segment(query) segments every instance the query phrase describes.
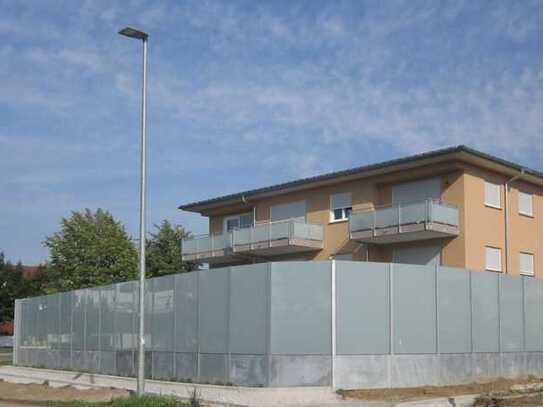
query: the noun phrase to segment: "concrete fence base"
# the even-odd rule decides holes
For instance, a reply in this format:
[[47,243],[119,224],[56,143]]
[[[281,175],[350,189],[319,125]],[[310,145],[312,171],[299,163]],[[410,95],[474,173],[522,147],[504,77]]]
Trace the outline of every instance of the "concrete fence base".
[[[332,373],[335,377],[335,387],[345,389],[372,388],[390,388],[463,384],[502,377],[543,376],[543,352],[479,353],[399,355],[336,355],[333,374],[331,357],[320,355],[271,355],[270,359],[262,355],[239,355],[180,353],[153,351],[146,354],[146,376],[151,379],[194,383],[276,387],[293,386],[332,386]],[[107,352],[94,351],[90,352],[71,351],[20,348],[20,366],[43,367],[94,373],[111,374],[127,377],[135,377],[136,363],[135,351]]]
[[346,389],[369,388],[384,388],[415,387],[420,386],[465,384],[473,382],[486,381],[500,377],[543,376],[543,352],[513,352],[511,353],[481,353],[406,355],[352,355],[336,357],[335,379],[336,387]]

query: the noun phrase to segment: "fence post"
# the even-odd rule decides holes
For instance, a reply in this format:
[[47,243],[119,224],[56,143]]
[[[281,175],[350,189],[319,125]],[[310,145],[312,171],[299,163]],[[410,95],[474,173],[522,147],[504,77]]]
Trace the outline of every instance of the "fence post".
[[522,285],[521,289],[522,309],[522,351],[526,352],[526,321],[525,292],[525,283],[529,280],[524,276],[520,276],[521,281]]
[[336,328],[337,328],[336,323],[336,260],[332,259],[331,262],[331,377],[332,389],[336,389],[336,384],[335,380],[336,376],[335,372],[337,347],[336,336],[337,333]]
[[[144,362],[145,367],[146,358],[145,354],[148,352],[150,353],[151,375],[151,379],[155,379],[156,376],[154,370],[155,370],[154,357],[155,356],[153,334],[153,324],[155,304],[155,279],[146,280],[145,288],[146,294],[149,292],[152,301],[146,301],[146,305],[150,303],[150,309],[145,318],[146,323],[143,327],[148,330],[149,334],[149,344],[145,343]],[[145,332],[144,337],[145,339]]]
[[438,278],[439,266],[437,263],[434,268],[434,276],[435,280],[434,282],[435,286],[434,291],[435,291],[434,295],[435,309],[435,335],[436,347],[435,345],[436,354],[440,354],[440,337],[439,330],[440,326],[439,321],[439,283]]
[[271,363],[272,359],[271,354],[271,337],[272,333],[271,318],[271,309],[272,287],[272,269],[273,263],[268,262],[267,265],[266,290],[266,336],[265,352],[266,364],[266,383],[268,387],[271,385]]
[[388,289],[389,301],[389,347],[388,368],[387,377],[388,383],[388,387],[391,388],[392,386],[392,360],[394,356],[395,351],[394,342],[394,268],[393,263],[388,263],[388,283],[389,291]]
[[474,273],[470,270],[467,270],[468,274],[468,280],[469,288],[468,286],[469,294],[469,299],[470,321],[470,354],[471,352],[473,358],[474,349],[473,336],[473,302],[472,273]]
[[226,285],[227,297],[227,314],[226,329],[227,333],[226,340],[226,354],[225,363],[226,367],[225,372],[225,384],[229,384],[230,380],[231,356],[231,332],[230,332],[232,312],[231,309],[231,268],[233,267],[228,267],[226,273],[227,271],[227,281]]
[[98,345],[98,372],[102,374],[102,356],[103,358],[102,349],[102,305],[101,296],[102,290],[99,286],[97,289],[98,317],[97,341]]
[[83,327],[83,337],[82,346],[83,350],[82,355],[82,359],[83,367],[87,369],[89,368],[88,361],[89,356],[87,348],[87,335],[88,331],[87,326],[87,315],[88,299],[88,295],[89,289],[84,289],[83,294],[84,301],[83,302],[83,314],[84,318]]
[[73,369],[73,342],[74,338],[73,323],[73,318],[74,298],[74,293],[72,290],[70,293],[70,336],[69,334],[70,340],[70,369],[74,370]]
[[502,328],[501,313],[502,315],[501,308],[501,296],[502,276],[501,271],[498,275],[497,299],[498,305],[497,303],[498,317],[498,345],[499,367],[499,375],[501,376],[503,373],[503,365],[502,342]]
[[172,357],[172,377],[177,378],[176,354],[177,334],[177,321],[176,314],[177,306],[176,308],[177,293],[177,289],[176,285],[177,274],[172,274],[173,284],[173,297],[172,306],[173,322],[173,326]]
[[13,345],[13,353],[12,357],[13,357],[12,361],[13,365],[18,365],[19,361],[18,359],[19,347],[20,323],[20,314],[21,314],[20,310],[21,300],[16,299],[14,309],[14,322]]
[[197,340],[196,359],[196,380],[200,379],[200,339],[200,281],[200,275],[201,271],[199,270],[195,272],[197,277],[196,286],[197,297],[196,308],[196,336]]

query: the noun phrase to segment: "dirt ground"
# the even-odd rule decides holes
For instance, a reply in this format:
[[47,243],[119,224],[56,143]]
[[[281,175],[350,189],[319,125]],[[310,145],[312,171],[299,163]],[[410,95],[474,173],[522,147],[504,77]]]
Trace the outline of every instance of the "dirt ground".
[[524,396],[512,398],[504,399],[495,399],[480,401],[474,406],[479,407],[543,407],[543,397],[539,394],[535,396]]
[[[411,388],[385,389],[353,390],[344,390],[339,392],[343,397],[351,399],[374,400],[406,400],[428,398],[435,398],[459,395],[478,394],[508,391],[511,386],[518,384],[525,384],[542,382],[543,379],[534,377],[517,379],[500,379],[490,382],[461,385],[447,386],[431,386]],[[520,406],[524,404],[499,404],[499,406]],[[543,404],[532,404],[535,406],[543,406]]]
[[92,401],[107,401],[117,397],[125,397],[129,395],[129,391],[116,389],[99,389],[79,390],[73,387],[68,386],[57,388],[53,388],[46,385],[34,384],[18,384],[8,383],[0,380],[0,407],[15,405],[19,406],[34,405],[42,405],[47,401],[71,401],[75,400]]

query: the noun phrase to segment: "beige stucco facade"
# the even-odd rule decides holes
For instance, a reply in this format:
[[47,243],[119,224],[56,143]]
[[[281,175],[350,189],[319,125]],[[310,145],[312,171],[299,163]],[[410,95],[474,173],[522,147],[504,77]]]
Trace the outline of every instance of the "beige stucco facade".
[[[305,200],[306,210],[306,222],[322,225],[324,230],[323,248],[319,250],[268,256],[267,261],[293,260],[326,260],[338,255],[352,254],[353,260],[394,262],[396,250],[428,246],[440,247],[439,263],[444,266],[467,268],[474,270],[485,270],[487,264],[486,247],[501,249],[501,271],[516,275],[520,274],[520,252],[533,254],[535,276],[543,276],[543,186],[537,184],[527,177],[510,182],[508,196],[508,220],[506,229],[505,186],[515,172],[498,171],[498,166],[482,165],[464,160],[448,160],[419,166],[409,170],[391,171],[373,176],[361,176],[357,178],[313,187],[309,185],[294,191],[279,192],[267,197],[248,197],[225,206],[217,206],[205,213],[209,218],[209,230],[211,234],[223,233],[224,227],[224,218],[233,214],[253,213],[255,224],[270,222],[270,208],[275,205]],[[440,201],[458,208],[458,234],[454,236],[385,244],[361,243],[350,238],[348,221],[331,222],[331,195],[347,192],[351,192],[353,213],[377,208],[392,203],[392,191],[396,185],[429,178],[440,179]],[[500,185],[501,209],[485,205],[485,180]],[[519,191],[532,194],[533,216],[528,216],[519,213]],[[246,257],[241,262],[250,262]]]

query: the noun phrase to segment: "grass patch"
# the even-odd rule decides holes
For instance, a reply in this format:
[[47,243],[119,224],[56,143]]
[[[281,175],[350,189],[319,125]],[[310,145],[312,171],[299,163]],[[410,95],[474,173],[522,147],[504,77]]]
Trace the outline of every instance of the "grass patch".
[[11,355],[5,357],[0,355],[0,366],[7,365],[11,365],[12,363],[12,359]]
[[197,394],[194,394],[190,401],[184,402],[170,396],[157,396],[153,395],[135,396],[131,396],[127,398],[117,398],[110,401],[104,402],[69,401],[51,401],[44,404],[49,407],[101,407],[182,407],[202,407],[197,397]]

